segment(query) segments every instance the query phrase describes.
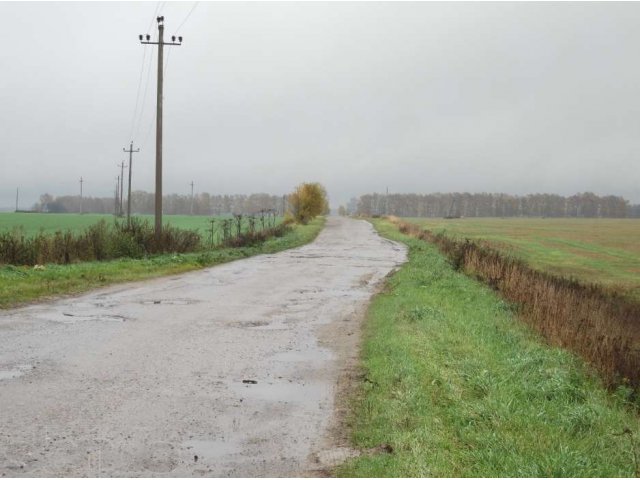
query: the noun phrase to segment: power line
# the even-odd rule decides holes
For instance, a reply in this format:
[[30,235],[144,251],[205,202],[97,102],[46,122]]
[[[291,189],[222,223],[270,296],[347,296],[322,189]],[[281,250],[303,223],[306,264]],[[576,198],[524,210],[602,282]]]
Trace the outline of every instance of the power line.
[[[194,2],[194,3],[184,19],[175,31],[176,36],[180,30],[184,25],[187,21],[195,9],[199,2],[198,1]],[[163,75],[166,77],[166,73],[168,68],[169,61],[171,54],[171,50],[169,50],[167,54]]]
[[133,135],[138,108],[140,93],[143,76],[145,64],[146,56],[146,50],[147,50],[146,46],[143,50],[143,57],[137,90],[135,105],[132,119],[131,123],[130,136],[131,140]]
[[154,13],[146,31],[149,31],[151,28],[153,24],[153,22],[156,18],[158,13],[158,11],[161,5],[165,3],[166,2],[160,1],[158,1],[155,8]]
[[[146,46],[143,50],[143,56],[137,89],[136,98],[131,125],[129,140],[133,140],[134,131],[138,135],[143,116],[146,97],[146,93],[149,80],[153,52],[152,50],[149,61],[149,72],[147,75],[147,80],[145,84],[145,92],[143,96],[143,100],[140,111],[140,115],[138,119],[138,107],[140,103],[140,93],[145,70],[147,49]],[[163,2],[158,1],[156,5],[154,12],[149,24],[148,31],[151,27],[158,11]],[[137,118],[139,122],[135,122]]]
[[175,31],[176,33],[177,34],[189,18],[195,9],[199,2],[197,1],[196,1],[190,10],[185,18]]
[[[149,57],[149,62],[146,81],[145,86],[142,103],[140,115],[138,121],[138,125],[136,131],[136,139],[140,132],[140,128],[142,123],[143,115],[145,109],[147,94],[151,71],[151,66],[153,59],[153,50],[155,47],[155,45],[152,45],[152,49],[151,53]],[[146,44],[145,47],[146,50]]]
[[156,115],[155,112],[147,130],[147,134],[146,134],[143,142],[142,143],[142,150],[146,146],[151,132],[156,119]]

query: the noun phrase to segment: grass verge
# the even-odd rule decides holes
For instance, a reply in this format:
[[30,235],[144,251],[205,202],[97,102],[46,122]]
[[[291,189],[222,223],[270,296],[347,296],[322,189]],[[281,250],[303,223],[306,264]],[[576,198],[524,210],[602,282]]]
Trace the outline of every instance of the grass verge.
[[67,265],[48,264],[43,270],[27,267],[19,267],[8,265],[0,266],[0,308],[6,309],[41,299],[66,294],[77,294],[95,288],[117,283],[147,279],[161,276],[186,272],[260,254],[272,253],[300,246],[312,241],[323,228],[325,221],[324,217],[318,217],[307,225],[296,225],[292,231],[281,237],[275,237],[255,246],[235,248],[224,248],[186,254],[171,254],[154,256],[144,259],[124,259],[100,262],[86,262]]
[[372,301],[365,326],[362,354],[365,376],[353,401],[352,427],[354,443],[360,448],[372,448],[381,444],[390,444],[394,453],[363,456],[345,463],[335,472],[341,476],[370,477],[557,477],[623,477],[637,475],[639,420],[623,386],[613,393],[608,393],[596,375],[592,374],[577,357],[564,350],[545,345],[537,335],[517,320],[511,306],[503,301],[489,288],[453,269],[435,246],[402,234],[389,221],[375,221],[376,228],[387,238],[403,242],[409,246],[409,262],[388,281],[386,290]]

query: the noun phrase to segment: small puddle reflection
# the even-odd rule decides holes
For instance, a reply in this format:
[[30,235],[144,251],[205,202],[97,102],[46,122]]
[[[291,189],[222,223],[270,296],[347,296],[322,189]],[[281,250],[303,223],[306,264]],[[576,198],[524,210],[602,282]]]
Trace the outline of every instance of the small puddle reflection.
[[188,449],[192,456],[198,456],[198,461],[208,461],[222,458],[229,455],[241,453],[241,445],[237,440],[227,439],[219,439],[211,440],[190,440],[183,443],[183,446]]
[[306,383],[304,384],[284,382],[265,383],[258,382],[257,384],[234,384],[232,388],[240,396],[246,398],[254,398],[265,401],[273,402],[296,403],[315,403],[327,396],[327,388],[318,383]]
[[249,328],[252,330],[282,330],[290,328],[281,320],[276,320],[271,322],[267,321],[260,320],[258,321],[238,322],[234,324],[240,328]]
[[24,375],[27,372],[33,369],[32,365],[25,364],[19,365],[11,369],[4,370],[0,370],[0,380],[8,380],[20,377]]
[[197,301],[185,299],[157,299],[155,300],[146,300],[141,302],[142,304],[147,305],[177,305],[181,306],[194,304]]
[[331,354],[328,352],[324,352],[313,349],[305,351],[287,351],[275,354],[272,358],[276,361],[281,362],[303,362],[322,363],[331,359]]
[[93,314],[80,314],[65,312],[62,313],[62,318],[57,320],[58,321],[64,323],[76,323],[86,321],[93,321],[116,322],[120,323],[126,321],[126,317],[121,315],[99,314],[91,315]]

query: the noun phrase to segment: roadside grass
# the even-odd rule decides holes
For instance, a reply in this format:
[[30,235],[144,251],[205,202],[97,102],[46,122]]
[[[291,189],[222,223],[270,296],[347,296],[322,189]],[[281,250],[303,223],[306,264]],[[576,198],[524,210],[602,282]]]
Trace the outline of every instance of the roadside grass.
[[153,256],[143,259],[125,259],[97,262],[85,262],[67,265],[47,264],[44,269],[6,265],[0,266],[0,308],[5,309],[14,307],[37,300],[68,294],[76,294],[107,285],[124,282],[141,280],[190,271],[260,254],[272,253],[300,246],[313,241],[324,226],[325,221],[324,217],[318,217],[307,225],[294,225],[293,230],[280,237],[271,238],[259,245],[235,248],[221,248],[186,254],[170,254]]
[[466,238],[485,241],[492,246],[524,260],[534,268],[577,279],[587,283],[595,283],[623,292],[631,298],[640,299],[640,219],[587,219],[565,218],[471,218],[457,219],[407,218],[403,220],[415,223],[436,233],[442,233],[455,238]]
[[383,236],[409,245],[409,260],[387,283],[385,291],[373,299],[364,328],[362,355],[364,378],[352,400],[351,424],[354,443],[364,449],[388,443],[394,450],[391,454],[363,455],[340,466],[336,473],[343,477],[627,477],[639,474],[633,452],[638,455],[640,423],[629,397],[632,393],[623,387],[609,394],[599,380],[577,357],[564,350],[547,346],[542,339],[517,320],[512,306],[504,302],[489,288],[455,270],[433,245],[402,234],[386,220],[375,220],[375,226]]

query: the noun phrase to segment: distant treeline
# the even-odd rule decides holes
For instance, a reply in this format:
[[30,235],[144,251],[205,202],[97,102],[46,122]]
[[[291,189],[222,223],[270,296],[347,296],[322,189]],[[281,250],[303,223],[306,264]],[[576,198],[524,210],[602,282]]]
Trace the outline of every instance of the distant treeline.
[[519,196],[506,194],[476,193],[392,194],[366,194],[356,199],[352,199],[347,208],[348,213],[370,216],[387,214],[402,217],[516,217],[525,216],[548,217],[598,217],[615,218],[640,217],[640,205],[630,205],[628,201],[618,196],[599,196],[590,192],[586,192],[567,197],[554,194],[534,194]]
[[[266,210],[274,210],[282,216],[284,197],[261,193],[248,195],[212,195],[208,193],[200,193],[193,196],[193,208],[191,195],[170,194],[163,197],[163,214],[176,214],[217,215],[234,214],[251,214]],[[42,194],[38,203],[33,206],[33,210],[40,212],[59,213],[80,213],[80,196],[61,196],[55,197],[48,194]],[[119,204],[114,198],[82,197],[82,212],[87,213],[117,213]],[[155,194],[142,191],[134,191],[132,195],[132,213],[143,214],[154,214]],[[126,213],[126,193],[122,208]]]

